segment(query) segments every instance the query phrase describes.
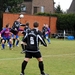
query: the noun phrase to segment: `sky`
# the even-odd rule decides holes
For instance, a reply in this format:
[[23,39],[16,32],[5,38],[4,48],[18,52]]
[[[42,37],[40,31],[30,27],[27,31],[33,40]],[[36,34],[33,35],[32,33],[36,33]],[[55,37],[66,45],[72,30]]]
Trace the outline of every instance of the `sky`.
[[55,6],[56,8],[59,4],[61,8],[61,10],[66,11],[68,9],[69,9],[70,6],[72,2],[72,0],[54,0],[55,4]]

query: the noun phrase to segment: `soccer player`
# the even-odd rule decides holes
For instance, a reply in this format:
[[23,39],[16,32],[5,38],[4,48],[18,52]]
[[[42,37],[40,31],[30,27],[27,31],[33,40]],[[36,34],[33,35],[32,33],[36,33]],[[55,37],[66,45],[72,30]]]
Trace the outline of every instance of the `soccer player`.
[[[26,34],[27,33],[29,32],[30,28],[29,29],[29,24],[28,21],[25,25],[25,27],[22,33],[23,35],[23,39]],[[21,40],[21,42],[22,52],[20,53],[24,53],[25,51],[25,46]]]
[[5,42],[8,41],[9,47],[9,49],[12,49],[12,41],[11,36],[10,27],[9,29],[10,25],[8,23],[5,28],[2,30],[0,34],[2,38],[2,49],[5,49]]
[[23,42],[26,46],[25,54],[25,58],[23,62],[22,61],[22,65],[21,74],[19,75],[25,75],[24,71],[26,68],[28,61],[33,57],[37,59],[38,61],[38,62],[39,66],[38,64],[40,71],[41,75],[47,75],[49,74],[45,74],[44,69],[43,59],[41,53],[39,49],[39,42],[41,42],[46,48],[47,46],[47,45],[43,37],[42,36],[41,30],[40,32],[38,29],[39,23],[38,22],[34,22],[33,26],[35,27],[29,31],[25,36],[23,40]]
[[19,36],[18,35],[19,31],[23,31],[24,30],[20,29],[20,26],[26,26],[23,24],[21,24],[20,20],[21,20],[20,16],[16,21],[15,20],[11,29],[11,33],[12,32],[14,37],[13,38],[13,46],[15,46],[15,41],[17,38],[16,46],[18,46],[19,42]]
[[42,28],[42,33],[44,38],[45,38],[45,34],[46,24],[44,24]]
[[44,28],[43,26],[42,31],[43,35],[50,45],[50,40],[49,36],[50,32],[50,29],[47,24],[44,24]]
[[[14,45],[19,46],[18,43],[19,45],[19,36],[17,35],[12,34],[13,43],[13,47],[16,46]],[[16,40],[16,43],[15,42]]]

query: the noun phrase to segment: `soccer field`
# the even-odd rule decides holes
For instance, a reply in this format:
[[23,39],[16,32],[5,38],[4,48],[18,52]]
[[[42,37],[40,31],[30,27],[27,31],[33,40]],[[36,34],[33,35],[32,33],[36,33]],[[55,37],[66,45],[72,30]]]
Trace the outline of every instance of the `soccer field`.
[[[48,47],[46,47],[40,46],[40,50],[42,54],[44,62],[45,72],[49,74],[50,75],[75,75],[75,40],[69,40],[55,39],[51,39],[51,44],[48,44]],[[9,49],[6,45],[6,49],[4,50],[0,50],[0,75],[20,75],[21,68],[21,64],[23,60],[25,55],[20,53],[21,51],[21,46],[17,47],[14,47],[13,50],[9,50]],[[25,71],[26,75],[40,75],[40,72],[38,67],[38,63],[36,59],[34,58],[30,60],[27,66]],[[0,47],[1,49],[1,44]]]

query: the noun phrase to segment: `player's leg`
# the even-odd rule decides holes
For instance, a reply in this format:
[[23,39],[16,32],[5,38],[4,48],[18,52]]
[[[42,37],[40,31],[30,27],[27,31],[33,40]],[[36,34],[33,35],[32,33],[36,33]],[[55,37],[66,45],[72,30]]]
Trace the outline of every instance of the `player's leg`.
[[9,38],[9,49],[12,49],[12,40],[13,39]]
[[25,58],[23,62],[22,63],[21,70],[21,74],[19,75],[24,75],[25,74],[24,71],[26,68],[27,64],[30,59],[31,58],[32,58],[31,54],[28,52],[25,53]]
[[50,45],[50,40],[48,35],[46,35],[46,39]]
[[2,49],[5,49],[5,44],[6,40],[4,39],[3,38],[1,43],[2,45]]
[[49,75],[45,73],[44,70],[44,66],[43,59],[40,52],[39,51],[37,55],[38,55],[37,61],[38,59],[38,64],[40,71],[41,75]]
[[22,52],[20,53],[25,53],[25,43],[21,41]]
[[42,57],[38,58],[37,57],[38,63],[38,64],[40,71],[41,74],[44,74],[44,66]]
[[19,46],[19,37],[20,36],[16,35],[16,41],[17,39],[16,44],[16,46]]
[[16,35],[12,34],[13,46],[14,48],[15,45]]
[[22,61],[21,73],[24,74],[25,74],[24,71],[26,68],[27,64],[29,60],[29,58],[25,58],[23,62]]

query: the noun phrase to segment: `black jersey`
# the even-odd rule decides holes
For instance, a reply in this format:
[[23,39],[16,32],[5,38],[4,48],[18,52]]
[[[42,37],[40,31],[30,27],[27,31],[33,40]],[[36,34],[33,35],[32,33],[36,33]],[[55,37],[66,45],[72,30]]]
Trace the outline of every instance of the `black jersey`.
[[16,27],[17,31],[22,24],[20,22],[16,21],[13,23],[12,29],[16,30],[15,29]]
[[42,29],[42,34],[45,35],[45,27],[46,29],[45,25]]
[[42,38],[42,34],[39,30],[35,29],[33,29],[29,31],[25,36],[23,40],[23,42],[26,42],[27,43],[26,48],[25,52],[26,51],[31,52],[38,52],[39,50],[39,42],[41,42],[44,46],[48,46],[47,45],[43,37]]
[[26,34],[27,33],[30,31],[30,28],[27,26],[23,29],[25,30],[21,33],[25,36]]
[[48,28],[44,26],[42,29],[42,33],[45,34],[45,32],[49,31],[48,30]]
[[11,32],[15,35],[17,35],[19,31],[21,25],[22,26],[26,26],[17,21],[16,20],[13,24],[13,25],[10,31]]

